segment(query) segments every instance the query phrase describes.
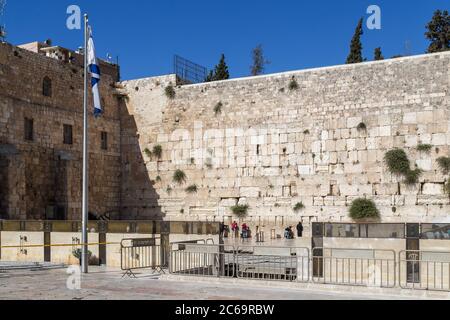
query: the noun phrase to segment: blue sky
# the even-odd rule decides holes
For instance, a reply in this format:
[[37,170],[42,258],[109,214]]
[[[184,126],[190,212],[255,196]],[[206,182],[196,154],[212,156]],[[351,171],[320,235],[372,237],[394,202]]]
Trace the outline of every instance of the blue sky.
[[449,9],[449,0],[371,0],[312,1],[296,0],[148,0],[107,1],[103,0],[47,0],[33,1],[7,0],[3,22],[7,25],[9,43],[17,44],[51,38],[54,44],[74,49],[82,45],[82,31],[71,31],[66,28],[66,10],[69,5],[78,4],[84,12],[89,13],[94,32],[98,57],[105,58],[107,53],[119,57],[124,80],[172,73],[173,54],[178,54],[210,68],[218,62],[221,52],[226,55],[232,77],[248,76],[251,62],[251,49],[261,42],[271,63],[267,68],[266,73],[340,64],[344,63],[349,51],[349,44],[359,17],[368,17],[366,11],[368,6],[374,4],[380,6],[382,11],[382,30],[368,30],[365,26],[365,33],[363,37],[364,55],[371,61],[374,48],[381,46],[386,57],[405,53],[405,42],[410,54],[420,54],[425,52],[428,44],[424,36],[425,26],[436,9]]

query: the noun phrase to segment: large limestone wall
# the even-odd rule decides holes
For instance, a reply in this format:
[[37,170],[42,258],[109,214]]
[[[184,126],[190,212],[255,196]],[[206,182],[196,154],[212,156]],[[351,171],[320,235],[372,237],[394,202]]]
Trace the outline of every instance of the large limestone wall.
[[[81,191],[83,108],[83,69],[81,65],[59,61],[22,49],[6,44],[0,44],[0,218],[9,219],[46,219],[46,208],[59,206],[66,209],[66,219],[81,219]],[[112,218],[119,217],[120,201],[120,123],[119,102],[114,93],[114,85],[118,75],[102,69],[104,73],[100,87],[105,113],[103,117],[98,119],[90,118],[90,211],[97,214],[111,213]],[[34,141],[24,140],[24,117],[34,120]],[[63,144],[63,124],[73,125],[73,145]],[[52,81],[52,97],[43,96],[43,77],[49,77]],[[108,151],[101,150],[100,131],[108,132]]]
[[[437,157],[450,156],[450,53],[443,53],[353,65],[316,69],[251,78],[177,87],[175,99],[166,98],[164,91],[169,83],[175,83],[175,75],[124,82],[129,95],[126,112],[134,119],[123,126],[122,148],[130,141],[137,141],[140,146],[126,149],[123,169],[122,198],[130,218],[161,216],[168,220],[233,219],[229,207],[238,203],[250,205],[248,221],[285,224],[291,221],[348,221],[348,207],[356,197],[373,198],[381,212],[383,222],[447,222],[450,211],[449,196],[444,193],[444,183],[447,177],[441,173],[436,162]],[[424,171],[417,186],[406,186],[402,179],[390,174],[383,162],[384,153],[393,148],[404,148],[412,162]],[[146,156],[144,150],[158,144],[164,148],[161,160]],[[186,184],[178,185],[172,178],[176,169],[182,169],[187,176]],[[419,143],[433,144],[431,154],[418,152],[416,148]],[[301,200],[306,208],[296,214],[293,210],[294,205]],[[198,187],[197,194],[188,194],[185,189],[195,183]],[[293,76],[299,85],[298,90],[288,90]],[[215,114],[214,109],[219,102],[223,105],[221,113]],[[359,123],[364,123],[368,130],[357,130]]]

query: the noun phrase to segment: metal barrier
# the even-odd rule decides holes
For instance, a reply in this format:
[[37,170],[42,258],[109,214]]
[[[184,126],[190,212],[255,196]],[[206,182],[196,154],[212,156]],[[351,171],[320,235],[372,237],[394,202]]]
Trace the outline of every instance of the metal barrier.
[[313,251],[312,261],[313,267],[312,281],[316,283],[357,286],[370,286],[377,287],[392,288],[396,286],[396,256],[395,251],[391,250],[357,249],[348,249],[344,248],[340,249],[330,248],[315,248]]
[[172,274],[207,277],[235,277],[235,263],[234,250],[232,246],[222,245],[192,244],[194,243],[177,243],[172,245],[170,256],[170,265],[169,272]]
[[133,271],[140,269],[147,269],[151,268],[155,271],[164,272],[163,268],[165,260],[164,255],[161,249],[161,244],[157,245],[156,241],[161,239],[157,238],[150,238],[146,239],[123,239],[121,242],[121,270],[125,272],[123,277],[127,276],[136,278],[136,277]]
[[299,282],[309,282],[310,253],[308,248],[294,247],[255,246],[250,246],[240,245],[235,248],[236,273],[238,278],[255,279],[280,281]]
[[187,243],[183,244],[179,243],[173,246],[171,252],[170,274],[210,277],[227,277],[265,280],[309,282],[309,249],[305,248],[297,248],[254,246],[212,245],[207,245]]
[[399,286],[404,289],[423,290],[450,291],[450,252],[419,251],[411,250],[399,252]]

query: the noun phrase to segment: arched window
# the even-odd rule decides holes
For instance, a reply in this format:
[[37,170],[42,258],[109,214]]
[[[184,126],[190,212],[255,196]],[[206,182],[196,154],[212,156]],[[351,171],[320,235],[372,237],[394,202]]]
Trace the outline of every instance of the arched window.
[[47,97],[51,97],[52,95],[52,80],[48,77],[44,77],[43,82],[43,95]]

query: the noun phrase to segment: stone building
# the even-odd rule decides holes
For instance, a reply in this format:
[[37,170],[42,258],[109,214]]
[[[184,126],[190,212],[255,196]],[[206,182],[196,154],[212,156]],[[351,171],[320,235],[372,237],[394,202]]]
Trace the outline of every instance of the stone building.
[[[437,158],[450,156],[450,52],[375,62],[315,69],[209,83],[178,86],[176,75],[118,82],[118,67],[104,63],[101,67],[106,75],[102,82],[101,91],[107,114],[101,119],[90,119],[91,210],[100,215],[110,214],[113,219],[234,220],[230,208],[237,204],[248,205],[249,211],[246,220],[260,224],[326,221],[348,222],[348,207],[359,196],[373,199],[381,213],[381,222],[448,222],[450,199],[443,186],[449,177],[438,167]],[[37,48],[29,45],[24,49],[2,44],[0,48],[0,210],[6,218],[41,219],[55,208],[66,219],[80,218],[81,195],[82,71],[80,56],[58,47]],[[407,185],[403,178],[391,174],[383,162],[384,154],[395,148],[405,149],[410,159],[412,169],[416,166],[424,171],[417,184]],[[71,125],[73,144],[64,144],[64,132]],[[102,149],[102,132],[107,133],[107,150]],[[431,146],[429,152],[416,150],[420,144]],[[52,93],[48,97],[44,90],[49,79]],[[30,125],[33,129],[32,139],[26,139]],[[300,202],[305,207],[298,211],[292,209]],[[161,146],[162,154],[151,152]],[[181,179],[173,179],[176,172]]]
[[[82,138],[83,118],[83,77],[82,56],[64,49],[37,42],[25,45],[21,48],[2,43],[0,45],[0,218],[13,219],[79,219],[81,207]],[[90,196],[91,212],[99,214],[109,214],[113,217],[117,217],[120,210],[120,116],[119,101],[114,92],[115,83],[120,79],[118,67],[102,63],[103,78],[101,90],[106,115],[98,119],[90,118],[90,167],[92,173],[90,177]]]

